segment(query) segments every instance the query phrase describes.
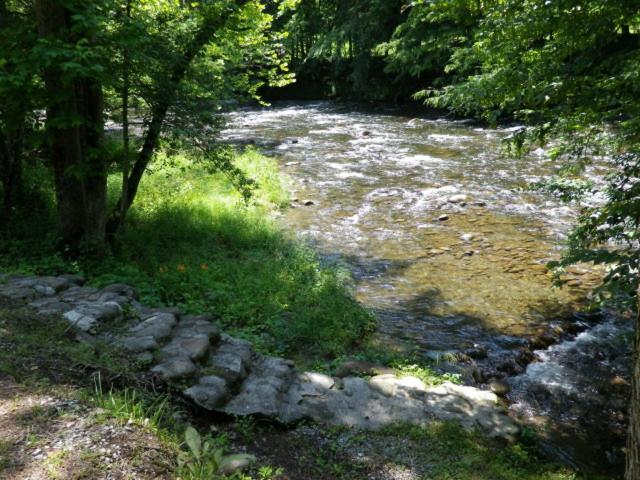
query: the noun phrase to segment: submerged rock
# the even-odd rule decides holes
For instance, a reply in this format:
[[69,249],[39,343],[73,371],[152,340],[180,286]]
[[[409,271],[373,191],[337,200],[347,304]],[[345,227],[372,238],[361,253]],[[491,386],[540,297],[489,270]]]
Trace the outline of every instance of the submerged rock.
[[499,396],[505,396],[511,391],[511,387],[506,383],[498,380],[493,380],[495,381],[490,382],[488,386],[491,391],[492,392]]

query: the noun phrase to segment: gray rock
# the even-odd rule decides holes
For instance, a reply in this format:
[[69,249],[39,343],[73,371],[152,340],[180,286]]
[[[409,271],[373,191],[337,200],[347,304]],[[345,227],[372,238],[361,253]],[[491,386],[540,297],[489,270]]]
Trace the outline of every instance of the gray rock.
[[225,379],[215,376],[206,376],[199,379],[199,384],[190,387],[184,391],[185,396],[192,399],[197,405],[209,410],[213,410],[220,406],[228,396],[229,393]]
[[441,215],[438,218],[439,221],[445,221],[449,219],[449,216],[445,214]]
[[129,331],[137,336],[152,336],[159,341],[170,337],[174,326],[178,323],[174,315],[169,313],[159,313],[149,317]]
[[253,370],[261,373],[267,376],[272,376],[280,378],[287,378],[291,376],[294,371],[294,366],[293,362],[282,358],[272,357],[261,357],[256,360],[252,368]]
[[67,289],[71,283],[70,281],[64,278],[60,277],[40,277],[39,280],[41,284],[50,287],[57,293]]
[[65,313],[73,308],[69,303],[61,302],[55,297],[50,298],[44,298],[36,300],[30,303],[30,305],[37,309],[38,313],[45,315]]
[[453,204],[465,202],[467,199],[467,195],[463,194],[456,194],[458,195],[453,195],[447,198],[449,203],[455,203]]
[[165,381],[173,381],[193,376],[198,370],[195,364],[187,357],[176,357],[153,367],[151,371],[160,375]]
[[133,336],[125,339],[120,343],[122,347],[127,351],[131,352],[136,353],[153,350],[158,348],[158,344],[156,340],[153,336]]
[[112,301],[108,301],[94,306],[95,315],[98,320],[103,321],[116,320],[121,318],[123,314],[123,310],[119,303]]
[[330,389],[335,386],[335,380],[331,377],[327,375],[315,372],[305,372],[298,376],[298,380],[302,383],[308,383],[312,384],[315,388],[321,391],[325,391]]
[[184,317],[179,323],[174,332],[174,337],[190,337],[196,334],[206,335],[208,338],[211,344],[217,344],[220,339],[221,333],[220,329],[216,325],[205,319],[207,316],[202,316],[205,318],[199,319],[191,317]]
[[288,385],[283,379],[275,377],[262,377],[251,374],[243,383],[240,391],[224,408],[224,412],[234,415],[260,415],[273,418],[277,418],[279,414],[282,401],[281,397],[285,392]]
[[97,323],[97,319],[91,315],[87,315],[77,310],[72,310],[67,312],[63,315],[69,322],[72,327],[87,332],[92,331],[96,327]]
[[55,289],[47,285],[34,285],[33,288],[38,294],[46,296],[52,296],[56,293]]
[[221,377],[231,383],[234,383],[245,378],[248,373],[246,363],[240,355],[232,352],[217,352],[210,356],[207,365],[208,369],[212,371],[216,375]]
[[510,386],[506,383],[501,381],[495,380],[489,383],[489,389],[494,393],[499,396],[503,396],[507,395],[510,391],[511,390]]
[[210,344],[208,335],[195,335],[191,337],[183,337],[175,338],[161,350],[162,356],[166,358],[168,357],[183,356],[187,357],[194,361],[204,359],[209,352]]
[[33,300],[41,296],[31,287],[11,284],[6,286],[0,286],[0,295],[6,296],[11,298],[15,300],[24,301]]
[[132,287],[128,285],[119,283],[117,284],[112,284],[105,287],[101,289],[101,292],[110,293],[116,293],[114,294],[119,295],[133,299],[138,299],[139,297],[137,291]]
[[71,284],[82,286],[86,283],[86,279],[83,277],[79,275],[69,274],[59,275],[58,278],[68,281]]

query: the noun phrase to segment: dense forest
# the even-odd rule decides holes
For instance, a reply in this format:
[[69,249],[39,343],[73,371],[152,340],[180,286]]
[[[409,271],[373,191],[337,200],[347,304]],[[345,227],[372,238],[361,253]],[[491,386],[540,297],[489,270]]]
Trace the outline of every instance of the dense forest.
[[[232,144],[223,135],[230,113],[269,108],[269,102],[323,100],[371,109],[421,110],[450,120],[472,119],[479,128],[508,130],[499,155],[520,162],[537,149],[543,150],[554,171],[529,185],[532,194],[559,199],[576,209],[576,218],[559,255],[546,265],[558,284],[574,264],[597,266],[603,278],[588,294],[591,311],[613,311],[638,325],[640,243],[640,5],[637,0],[170,0],[0,0],[0,283],[21,300],[37,300],[9,289],[14,278],[82,276],[93,289],[130,283],[146,306],[212,315],[218,326],[252,343],[261,354],[288,356],[303,366],[333,374],[347,360],[373,362],[438,385],[453,378],[427,359],[393,351],[375,340],[376,313],[359,301],[348,268],[328,262],[311,246],[287,233],[275,218],[289,207],[314,206],[316,199],[299,202],[277,160],[252,139]],[[148,364],[123,367],[128,361],[94,343],[92,357],[75,345],[66,325],[46,327],[56,337],[34,337],[20,305],[0,303],[0,378],[10,377],[24,388],[33,384],[33,352],[41,347],[45,355],[115,378],[110,393],[101,392],[101,409],[128,388],[140,389],[147,405],[158,405],[156,391],[139,381]],[[535,440],[503,449],[444,425],[439,431],[396,430],[388,435],[433,443],[440,453],[432,476],[410,478],[590,478],[574,471],[549,470]],[[213,478],[225,474],[221,443],[190,428],[165,422],[157,418],[155,428],[183,450],[161,478]],[[640,327],[633,336],[634,362],[630,370],[625,480],[640,480]],[[349,460],[334,458],[334,451],[310,478],[361,478]],[[0,438],[0,477],[31,478],[10,463],[19,447]],[[291,478],[264,466],[255,478]],[[597,180],[585,173],[596,163],[603,173]],[[70,375],[61,381],[94,389]],[[460,453],[458,463],[445,453],[449,446]],[[281,143],[299,144],[293,133]],[[66,472],[56,478],[88,478]],[[126,305],[121,317],[135,316]],[[367,129],[357,141],[372,135]],[[241,421],[231,431],[242,431]]]

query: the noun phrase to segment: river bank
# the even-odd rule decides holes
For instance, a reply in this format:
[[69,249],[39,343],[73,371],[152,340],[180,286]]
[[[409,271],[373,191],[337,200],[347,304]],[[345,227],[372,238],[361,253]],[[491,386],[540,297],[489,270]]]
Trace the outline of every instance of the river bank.
[[[255,454],[256,460],[241,473],[213,476],[219,478],[274,480],[279,479],[381,479],[396,480],[425,478],[534,479],[563,480],[588,478],[543,460],[534,445],[524,437],[520,442],[508,445],[490,439],[484,435],[463,430],[455,421],[443,422],[430,418],[424,426],[395,425],[376,432],[303,424],[286,429],[261,417],[245,418],[221,417],[204,411],[181,399],[179,391],[184,388],[175,377],[168,385],[146,374],[135,354],[108,345],[117,323],[112,306],[126,301],[132,293],[131,287],[115,285],[101,291],[73,286],[80,278],[72,277],[5,278],[0,304],[0,384],[3,388],[0,398],[0,423],[8,435],[0,446],[0,472],[16,479],[37,478],[118,478],[129,473],[141,478],[212,479],[184,468],[184,459],[189,450],[183,442],[183,433],[189,424],[198,426],[201,437],[212,445],[189,461],[216,469],[225,454],[241,452]],[[95,323],[91,326],[68,315],[64,318],[44,311],[61,308],[57,293],[73,304],[72,296],[88,296],[81,307],[89,310],[88,297],[92,298]],[[27,291],[41,312],[7,299],[6,295],[28,299]],[[81,325],[97,332],[103,341],[81,332],[77,337],[70,325],[76,328]],[[185,326],[191,321],[184,317],[179,324]]]

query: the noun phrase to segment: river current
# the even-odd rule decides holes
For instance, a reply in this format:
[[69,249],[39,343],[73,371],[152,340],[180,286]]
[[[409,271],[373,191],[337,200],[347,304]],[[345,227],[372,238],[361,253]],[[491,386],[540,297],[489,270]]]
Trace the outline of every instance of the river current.
[[[443,369],[462,372],[464,381],[481,384],[496,376],[509,385],[508,404],[513,415],[543,431],[550,451],[567,461],[601,471],[615,470],[620,464],[625,411],[629,322],[610,314],[579,315],[589,291],[598,283],[599,274],[587,265],[568,269],[564,288],[555,288],[545,263],[557,258],[576,214],[575,209],[546,194],[533,192],[527,188],[558,168],[542,147],[517,160],[504,153],[504,141],[515,128],[490,129],[468,122],[394,108],[372,110],[327,102],[279,103],[264,109],[243,109],[228,114],[224,139],[239,145],[253,144],[278,159],[290,180],[293,202],[281,218],[284,225],[314,245],[327,262],[336,262],[349,268],[355,278],[358,299],[375,312],[379,320],[378,337],[388,348],[412,352],[440,361]],[[603,172],[595,165],[585,174],[597,179]],[[519,364],[524,355],[533,358]]]

